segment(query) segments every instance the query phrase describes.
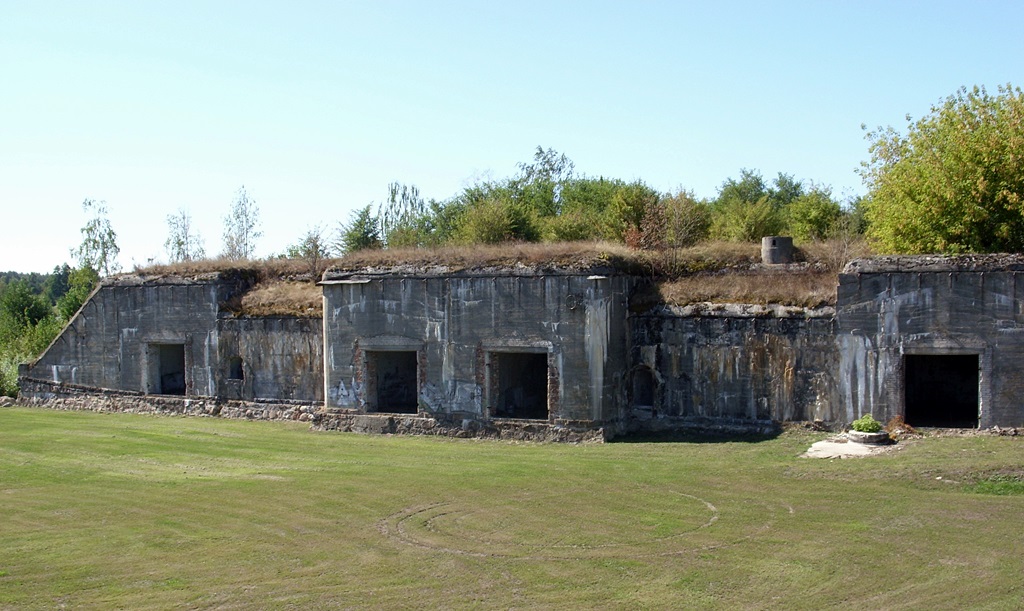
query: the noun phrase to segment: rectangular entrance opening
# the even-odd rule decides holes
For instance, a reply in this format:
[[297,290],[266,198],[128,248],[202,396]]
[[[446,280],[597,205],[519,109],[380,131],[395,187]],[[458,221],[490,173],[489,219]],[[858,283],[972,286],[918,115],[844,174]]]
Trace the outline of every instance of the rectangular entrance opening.
[[366,411],[378,412],[414,414],[418,412],[417,351],[366,351],[366,380],[367,384],[366,401]]
[[904,359],[905,421],[912,426],[954,428],[977,428],[979,421],[979,355],[906,355]]
[[548,419],[548,353],[514,352],[491,352],[490,357],[489,397],[493,416],[500,418],[533,419]]
[[185,368],[185,344],[151,344],[149,353],[150,359],[149,369],[150,375],[149,392],[158,394],[173,395],[186,395]]

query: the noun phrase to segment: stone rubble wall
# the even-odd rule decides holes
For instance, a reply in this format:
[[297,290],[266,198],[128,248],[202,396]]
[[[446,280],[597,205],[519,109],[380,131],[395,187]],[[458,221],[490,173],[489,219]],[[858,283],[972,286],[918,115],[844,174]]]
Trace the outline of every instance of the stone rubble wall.
[[493,421],[487,422],[471,419],[436,418],[410,415],[370,414],[341,410],[324,411],[323,405],[297,401],[249,401],[227,400],[210,397],[192,397],[147,395],[140,392],[98,388],[21,377],[21,390],[17,404],[61,410],[232,418],[241,419],[310,422],[311,430],[385,434],[428,435],[456,438],[481,438],[506,440],[581,443],[604,442],[605,430],[596,422]]
[[599,443],[605,441],[605,430],[599,423],[586,421],[570,422],[555,422],[524,420],[489,420],[436,418],[411,415],[363,413],[353,410],[327,410],[314,414],[311,423],[312,430],[351,432],[371,434],[426,435],[456,438],[475,438],[518,441],[576,443]]
[[309,422],[321,406],[315,403],[286,401],[249,401],[227,400],[211,397],[148,395],[139,392],[91,387],[21,377],[18,404],[44,407],[61,410],[220,417],[256,420],[268,420]]

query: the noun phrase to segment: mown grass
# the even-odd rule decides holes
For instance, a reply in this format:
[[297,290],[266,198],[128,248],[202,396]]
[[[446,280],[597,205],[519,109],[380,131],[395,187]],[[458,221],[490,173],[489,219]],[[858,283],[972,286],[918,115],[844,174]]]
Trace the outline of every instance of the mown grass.
[[633,443],[576,446],[314,433],[299,425],[206,419],[164,418],[8,408],[0,411],[0,608],[501,608],[1008,608],[1024,605],[1021,517],[1024,497],[976,494],[964,487],[978,475],[1019,471],[1023,440],[994,437],[922,439],[902,444],[897,451],[868,459],[821,461],[797,457],[818,435],[797,431],[764,441]]

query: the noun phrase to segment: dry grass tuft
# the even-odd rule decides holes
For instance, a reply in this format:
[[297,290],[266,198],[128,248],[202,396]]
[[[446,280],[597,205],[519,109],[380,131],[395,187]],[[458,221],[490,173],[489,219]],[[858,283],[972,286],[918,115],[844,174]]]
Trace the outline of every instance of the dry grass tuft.
[[245,316],[283,316],[322,317],[322,291],[314,282],[284,281],[273,281],[259,284],[246,293],[241,300],[241,308],[238,314]]
[[570,269],[606,266],[627,270],[635,268],[642,260],[643,255],[620,244],[600,242],[522,243],[515,242],[495,245],[454,245],[435,248],[411,248],[357,251],[332,262],[335,269],[346,271],[355,271],[367,268],[412,267],[433,267],[442,266],[451,271],[498,267],[524,266],[528,267]]
[[803,307],[818,307],[835,304],[837,277],[835,273],[809,270],[795,271],[762,271],[754,273],[702,273],[654,284],[649,293],[638,298],[635,304],[641,307],[662,304],[682,306],[705,302],[715,303],[776,304]]
[[819,263],[823,265],[830,270],[840,272],[848,262],[856,258],[867,257],[874,254],[867,241],[859,236],[855,238],[838,237],[823,241],[815,241],[799,245],[799,254],[802,260]]
[[[308,261],[298,259],[274,258],[259,260],[233,260],[218,258],[166,264],[160,264],[144,267],[138,267],[134,270],[135,274],[150,276],[170,275],[186,277],[209,273],[235,271],[255,272],[261,280],[280,278],[294,280],[307,280],[313,282],[319,280],[310,274]],[[337,260],[329,260],[328,265]]]

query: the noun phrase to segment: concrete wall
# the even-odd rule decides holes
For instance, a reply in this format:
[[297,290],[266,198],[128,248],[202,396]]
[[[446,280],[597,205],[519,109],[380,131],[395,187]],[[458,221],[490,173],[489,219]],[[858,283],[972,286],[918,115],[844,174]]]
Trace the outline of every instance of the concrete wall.
[[[323,402],[323,323],[321,318],[260,317],[256,318],[224,318],[217,321],[218,337],[219,367],[217,373],[218,395],[225,398],[251,400],[285,400]],[[242,379],[232,379],[230,368],[231,358],[241,357]]]
[[174,284],[103,285],[94,293],[50,347],[27,371],[32,378],[96,387],[150,392],[155,356],[149,346],[163,344],[184,344],[184,378],[189,394],[212,395],[216,392],[217,344],[216,323],[219,303],[229,294],[231,288],[216,282],[191,281]]
[[[47,351],[24,371],[24,377],[60,384],[154,394],[167,394],[159,379],[174,364],[160,363],[162,346],[182,346],[184,355],[183,381],[186,396],[255,401],[323,401],[323,365],[322,320],[290,317],[228,318],[220,316],[220,306],[239,291],[239,282],[217,278],[206,280],[159,279],[154,281],[128,279],[102,285],[89,299]],[[232,379],[230,368],[231,357],[240,357],[242,379]],[[22,395],[30,395],[29,386],[23,384]]]
[[494,276],[346,277],[325,280],[326,406],[366,411],[367,354],[374,351],[408,350],[417,352],[420,413],[444,413],[472,419],[489,419],[494,398],[488,396],[489,369],[494,352],[535,352],[547,355],[550,420],[599,421],[621,417],[621,380],[626,369],[626,306],[633,279],[621,276],[555,275]]
[[837,404],[833,374],[837,359],[831,307],[817,310],[724,306],[715,311],[700,311],[694,308],[663,308],[631,318],[631,377],[653,375],[654,387],[652,406],[636,398],[645,394],[634,382],[629,385],[633,429],[661,429],[712,421],[737,424],[797,420],[835,420],[833,406]]
[[1024,392],[1024,277],[1020,272],[1007,270],[965,271],[950,263],[912,271],[868,271],[841,274],[838,292],[837,341],[840,356],[837,379],[843,416],[847,422],[869,412],[880,420],[904,414],[904,356],[909,355],[977,355],[979,368],[979,426],[1024,426],[1024,412],[1019,401]]
[[[958,355],[956,362],[977,363],[977,425],[1024,427],[1024,267],[1024,258],[1003,255],[995,258],[894,258],[856,262],[840,278],[836,310],[749,306],[662,307],[642,314],[628,313],[628,300],[637,279],[628,276],[498,271],[492,274],[356,275],[330,271],[324,280],[324,319],[284,317],[234,318],[219,310],[252,282],[249,277],[212,274],[198,279],[127,277],[103,283],[39,360],[21,369],[23,399],[88,405],[85,395],[98,390],[103,410],[124,399],[131,409],[179,409],[179,402],[155,403],[146,398],[164,394],[160,385],[180,374],[186,392],[180,410],[226,411],[246,417],[297,417],[296,405],[325,405],[314,425],[323,428],[580,440],[628,432],[715,424],[756,428],[779,421],[810,420],[845,424],[867,413],[882,421],[906,413],[908,354],[913,366],[934,356]],[[525,405],[541,394],[548,409],[502,428],[503,414],[517,394]],[[411,410],[399,417],[374,401],[406,406],[405,386],[412,386]],[[187,401],[204,399],[201,409]]]

